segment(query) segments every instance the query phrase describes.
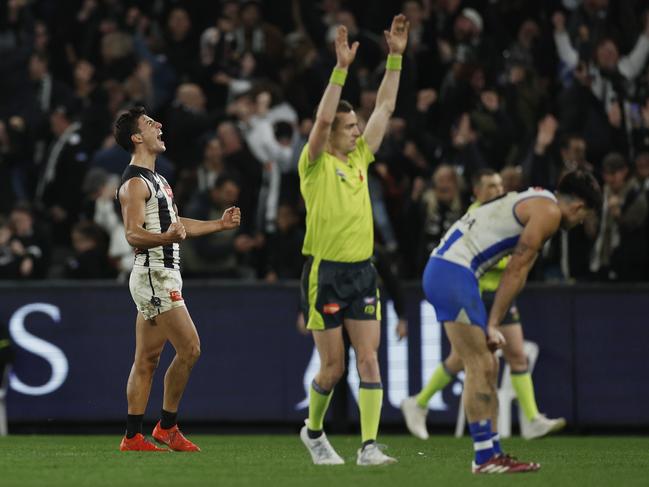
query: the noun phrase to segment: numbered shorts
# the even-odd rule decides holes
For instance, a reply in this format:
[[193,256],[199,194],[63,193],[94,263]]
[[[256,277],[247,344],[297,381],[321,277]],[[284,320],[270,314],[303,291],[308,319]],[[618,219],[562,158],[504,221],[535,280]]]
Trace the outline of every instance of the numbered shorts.
[[[500,325],[503,326],[512,325],[521,323],[520,319],[520,315],[517,307],[515,303],[512,303],[512,306],[508,310],[503,319]],[[495,292],[491,291],[482,291],[482,299],[485,305],[487,315],[489,314],[494,302]]]
[[315,330],[322,330],[336,327],[341,325],[345,319],[362,320],[381,320],[381,313],[376,271],[370,260],[354,263],[345,263],[328,261],[309,257],[304,266],[301,281],[301,303],[308,329]]
[[130,292],[138,310],[146,320],[151,320],[160,314],[175,308],[185,306],[182,294],[182,278],[179,270],[160,268],[146,268],[134,267],[130,275],[129,286]]
[[435,309],[437,317],[440,322],[455,322],[476,325],[486,331],[487,321],[487,315],[484,303],[481,298],[477,279],[471,270],[461,265],[434,256],[429,259],[424,272],[422,282],[425,295],[427,299]]

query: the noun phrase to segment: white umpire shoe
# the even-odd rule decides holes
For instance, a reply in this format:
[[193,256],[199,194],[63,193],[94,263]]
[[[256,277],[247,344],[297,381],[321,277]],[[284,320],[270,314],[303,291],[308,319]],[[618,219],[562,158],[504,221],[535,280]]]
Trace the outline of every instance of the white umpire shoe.
[[305,426],[303,426],[300,432],[300,437],[310,454],[315,465],[341,465],[345,463],[343,459],[338,455],[329,442],[324,431],[321,436],[315,439],[309,438],[307,430],[307,420],[305,420]]
[[542,437],[551,433],[556,432],[562,429],[566,426],[566,420],[563,418],[550,419],[543,414],[538,414],[533,420],[527,420],[522,414],[520,425],[521,431],[521,435],[523,438],[528,440]]
[[357,451],[357,465],[362,466],[370,466],[387,465],[397,463],[396,459],[385,454],[381,451],[386,448],[384,445],[380,445],[376,443],[372,443]]
[[426,423],[427,409],[421,408],[417,403],[416,396],[412,396],[403,400],[400,407],[406,423],[407,427],[411,434],[420,439],[425,440],[429,438]]

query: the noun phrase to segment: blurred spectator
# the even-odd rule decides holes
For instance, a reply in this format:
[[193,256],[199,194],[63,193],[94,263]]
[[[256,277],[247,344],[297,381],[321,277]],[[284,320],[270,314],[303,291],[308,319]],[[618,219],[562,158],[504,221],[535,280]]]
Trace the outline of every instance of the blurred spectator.
[[194,81],[198,78],[199,64],[198,54],[199,50],[198,39],[188,12],[185,8],[179,6],[170,10],[167,20],[165,34],[165,54],[176,73],[177,77],[182,83]]
[[[577,167],[601,173],[603,157],[614,151],[636,164],[636,177],[625,180],[649,196],[645,159],[649,161],[649,20],[645,1],[486,2],[415,0],[367,2],[292,0],[223,0],[219,2],[143,2],[76,0],[71,11],[67,2],[31,2],[12,0],[0,5],[0,215],[7,215],[19,200],[33,204],[43,218],[36,228],[52,229],[52,266],[41,275],[59,276],[73,226],[81,219],[98,222],[109,234],[118,233],[109,196],[112,180],[99,170],[84,178],[88,168],[100,168],[119,177],[131,157],[110,136],[111,121],[124,109],[139,103],[161,119],[168,152],[158,157],[155,167],[171,182],[178,177],[177,203],[182,209],[211,208],[211,189],[222,176],[233,176],[244,218],[234,262],[245,267],[243,275],[265,277],[273,251],[264,249],[264,238],[273,247],[279,230],[279,201],[298,216],[297,229],[302,226],[303,210],[295,168],[317,104],[335,61],[330,35],[340,22],[361,45],[342,94],[356,106],[361,128],[370,112],[385,62],[384,20],[401,9],[410,22],[410,41],[404,59],[396,111],[368,175],[378,242],[415,278],[426,247],[434,240],[429,212],[438,217],[453,214],[426,184],[436,169],[449,164],[457,174],[460,208],[467,202],[471,190],[462,183],[484,168],[502,170],[505,185],[512,191],[535,185],[553,189],[562,173]],[[596,220],[581,229],[559,234],[543,249],[536,276],[563,279],[609,278],[607,273],[590,274],[588,257],[597,232]],[[112,238],[105,251],[126,270],[131,256],[114,250]],[[626,233],[624,217],[616,223]]]
[[101,39],[101,67],[98,76],[102,81],[109,80],[115,80],[121,82],[125,81],[134,70],[136,66],[136,59],[134,51],[133,38],[128,33],[117,31],[112,31],[105,34]]
[[591,271],[608,280],[615,281],[639,281],[647,279],[647,246],[646,223],[648,215],[647,199],[637,180],[629,178],[629,168],[626,161],[622,155],[613,153],[606,156],[602,165],[604,184],[603,192],[604,198],[599,229],[591,258]]
[[425,189],[423,181],[417,179],[413,188],[407,217],[410,222],[411,235],[408,254],[413,257],[412,277],[420,275],[431,252],[438,245],[446,231],[460,218],[466,209],[462,203],[460,195],[460,177],[451,165],[441,165],[435,171],[432,178],[432,188]]
[[88,148],[95,150],[100,147],[105,137],[110,133],[111,115],[108,109],[108,96],[106,92],[97,82],[95,65],[83,59],[76,62],[73,73],[74,95],[81,111],[80,118],[82,127],[81,132]]
[[293,110],[287,110],[283,117],[276,108],[271,112],[272,97],[270,93],[266,90],[257,92],[250,92],[238,98],[231,109],[239,117],[241,129],[247,144],[255,158],[263,165],[262,182],[258,202],[256,222],[257,229],[272,233],[275,229],[275,224],[280,187],[282,168],[289,169],[293,158],[292,149],[292,137],[286,137],[280,141],[277,137],[274,122],[283,119],[293,123],[298,118]]
[[217,125],[217,136],[221,144],[226,167],[235,169],[246,184],[240,188],[239,205],[243,215],[250,215],[242,220],[241,228],[248,233],[253,233],[255,229],[255,218],[259,194],[262,182],[262,164],[253,155],[236,126],[231,122],[224,122]]
[[74,255],[68,259],[65,266],[64,277],[72,279],[95,279],[114,278],[117,274],[116,270],[110,263],[107,253],[107,244],[108,238],[104,231],[98,225],[93,222],[82,222],[75,225],[72,231],[71,238]]
[[491,88],[486,88],[480,92],[478,104],[470,114],[472,128],[476,130],[481,154],[484,158],[487,165],[497,171],[504,166],[507,161],[514,142],[514,126],[508,114],[504,109],[498,92]]
[[[185,203],[189,201],[194,192],[203,193],[213,188],[218,178],[226,169],[223,156],[223,152],[220,140],[215,136],[210,136],[204,145],[202,162],[196,169],[184,171],[181,175],[178,184],[175,189],[175,199],[180,209],[185,207]],[[238,172],[233,168],[228,168],[228,172],[233,173]]]
[[[284,40],[281,31],[276,27],[264,21],[261,14],[260,2],[255,0],[246,0],[242,2],[240,9],[240,23],[238,27],[234,32],[236,40],[236,50],[240,55],[247,51],[251,52],[262,57],[267,63],[269,69],[272,69],[280,64],[283,59],[284,47]],[[272,76],[272,72],[267,73]]]
[[527,184],[552,189],[558,181],[559,175],[561,168],[559,164],[552,155],[552,147],[555,141],[555,137],[558,126],[558,122],[556,118],[551,115],[547,115],[538,122],[538,128],[531,148],[522,163],[523,179]]
[[30,208],[25,205],[17,205],[11,212],[8,221],[0,224],[0,277],[4,279],[28,279],[45,278],[51,249],[46,235],[41,231],[37,231],[34,222],[34,217]]
[[286,204],[282,204],[278,207],[277,220],[277,231],[270,236],[268,240],[267,250],[268,254],[268,270],[265,277],[266,282],[274,282],[285,279],[296,279],[300,278],[304,262],[301,251],[304,238],[304,230],[300,227],[298,216],[294,208]]
[[523,180],[523,172],[521,166],[507,166],[501,170],[500,174],[502,179],[504,191],[505,193],[513,191],[520,191],[524,190],[525,186]]
[[16,251],[15,245],[12,247],[12,239],[13,235],[10,226],[5,222],[0,220],[0,278],[5,279],[17,279],[27,274],[29,271],[30,264],[21,265],[22,261],[21,257]]
[[[610,144],[616,144],[613,148],[624,151],[626,149],[623,136],[617,135],[618,141],[610,139],[616,135],[607,133],[608,124],[613,132],[631,130],[631,120],[625,116],[630,98],[633,96],[633,82],[640,74],[649,54],[649,16],[644,14],[644,30],[638,37],[633,50],[626,56],[620,57],[619,48],[612,38],[606,37],[596,40],[592,54],[592,58],[581,53],[573,47],[565,27],[565,19],[562,13],[556,13],[553,17],[555,43],[561,61],[570,69],[575,69],[574,75],[578,82],[575,85],[576,90],[569,90],[567,95],[578,100],[576,112],[572,117],[582,118],[583,122],[598,122],[592,128],[582,124],[582,129],[589,130],[585,134],[589,147],[598,155],[593,160],[597,165],[603,154],[611,150]],[[585,109],[587,105],[593,106],[594,112],[588,113]],[[589,92],[579,94],[580,86]],[[598,110],[607,116],[595,116]],[[586,101],[590,97],[594,97],[592,101]],[[590,31],[585,35],[590,36]]]
[[6,123],[0,119],[0,214],[6,214],[14,205],[16,201],[27,200],[31,198],[31,175],[33,171],[32,154],[33,147],[29,143],[28,128],[23,118],[19,116],[10,116]]
[[217,121],[221,116],[221,112],[207,113],[206,108],[206,100],[203,91],[198,84],[184,83],[178,87],[174,101],[165,116],[165,121],[162,128],[167,149],[166,156],[174,162],[178,170],[193,168],[197,165],[201,158],[199,141],[205,132],[215,127]]
[[635,178],[640,187],[646,192],[649,192],[649,152],[640,152],[635,159]]
[[49,121],[49,114],[57,106],[69,104],[73,101],[73,93],[67,85],[53,78],[49,70],[49,62],[45,53],[35,53],[30,56],[29,63],[29,76],[32,91],[29,99],[31,103],[25,108],[25,116],[26,122],[31,128],[32,136],[36,140],[33,158],[36,163],[42,163],[44,156],[46,145],[50,138]]
[[[183,242],[181,247],[183,252],[184,274],[190,276],[208,276],[234,278],[246,277],[250,278],[254,276],[254,272],[251,266],[252,253],[258,245],[251,236],[239,231],[237,232],[219,232]],[[226,208],[238,204],[240,189],[239,183],[234,179],[226,174],[222,174],[217,180],[213,188],[199,195],[187,212],[187,217],[203,220],[211,220],[220,219]]]
[[36,201],[48,209],[49,215],[55,224],[53,235],[55,243],[64,243],[68,242],[70,227],[78,219],[82,198],[81,185],[88,167],[89,155],[80,134],[81,122],[75,121],[71,106],[60,105],[50,114],[50,126],[54,139],[48,151],[43,169],[40,174],[36,191]]
[[91,168],[84,179],[82,189],[85,195],[85,200],[83,210],[86,219],[95,223],[108,235],[108,257],[112,260],[120,278],[125,278],[133,267],[134,257],[133,249],[127,241],[118,206],[116,196],[120,181],[119,175],[110,174],[100,168]]

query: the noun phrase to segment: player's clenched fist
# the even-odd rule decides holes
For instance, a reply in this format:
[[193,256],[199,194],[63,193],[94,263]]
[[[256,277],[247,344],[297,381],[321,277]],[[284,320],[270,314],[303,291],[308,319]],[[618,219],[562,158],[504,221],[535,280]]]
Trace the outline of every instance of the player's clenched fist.
[[183,224],[179,222],[175,222],[170,225],[165,233],[169,238],[172,243],[180,242],[186,238],[186,232],[185,228]]
[[226,230],[237,228],[241,222],[241,212],[240,208],[236,207],[231,207],[225,210],[221,220],[222,221],[223,229]]

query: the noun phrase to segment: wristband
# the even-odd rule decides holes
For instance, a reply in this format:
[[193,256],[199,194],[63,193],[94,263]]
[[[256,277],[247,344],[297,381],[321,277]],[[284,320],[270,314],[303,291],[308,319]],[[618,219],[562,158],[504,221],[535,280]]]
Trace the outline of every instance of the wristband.
[[400,71],[402,68],[402,55],[394,54],[389,54],[387,60],[386,65],[386,69],[391,70],[395,70]]
[[346,80],[347,74],[347,70],[345,70],[338,68],[334,68],[330,77],[329,83],[337,85],[341,86],[344,86]]

